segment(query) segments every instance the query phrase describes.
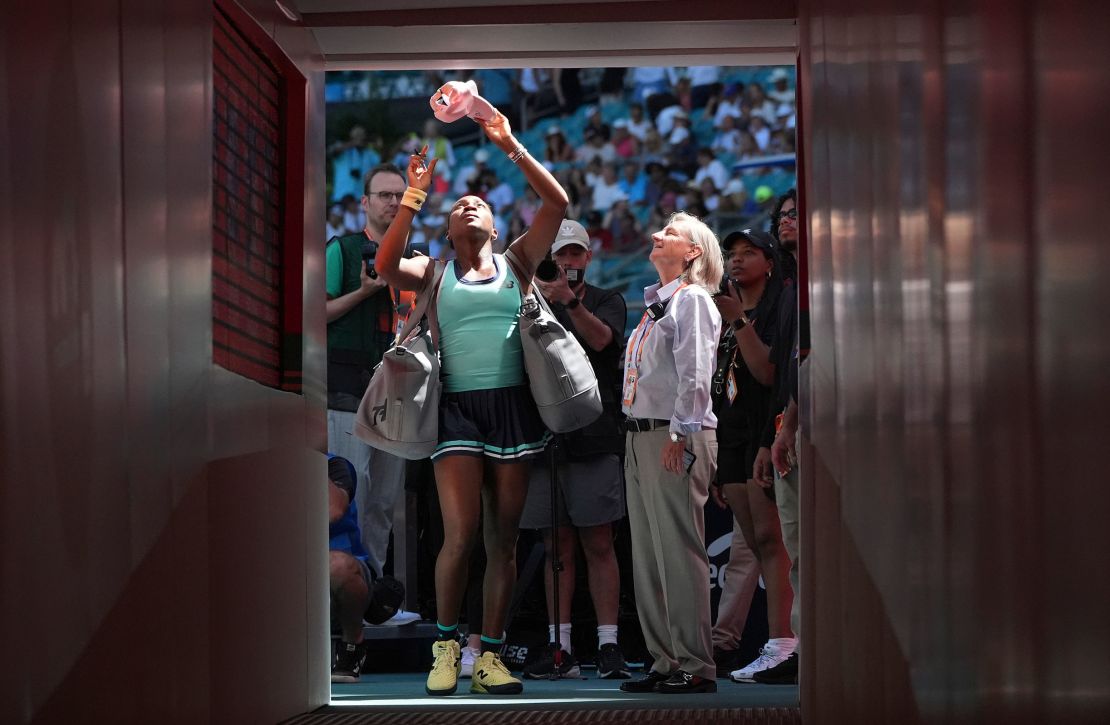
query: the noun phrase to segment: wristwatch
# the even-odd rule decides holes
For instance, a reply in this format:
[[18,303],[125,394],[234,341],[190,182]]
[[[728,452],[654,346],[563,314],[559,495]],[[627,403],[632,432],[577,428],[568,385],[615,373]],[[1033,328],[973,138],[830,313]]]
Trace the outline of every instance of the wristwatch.
[[685,436],[681,434],[672,431],[669,435],[670,435],[670,439],[672,443],[676,443],[685,440]]
[[750,324],[750,320],[742,312],[740,316],[733,324],[733,326],[736,331],[740,331]]
[[565,309],[570,310],[574,309],[581,304],[580,300],[576,295],[572,300],[568,302],[564,305]]

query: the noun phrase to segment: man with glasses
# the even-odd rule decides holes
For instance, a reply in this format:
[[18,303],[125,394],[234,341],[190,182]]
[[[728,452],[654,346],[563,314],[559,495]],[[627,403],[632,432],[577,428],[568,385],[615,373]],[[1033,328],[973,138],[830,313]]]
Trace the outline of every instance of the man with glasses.
[[356,501],[362,540],[368,554],[367,563],[378,577],[382,576],[392,522],[393,510],[404,483],[405,460],[372,448],[351,433],[355,414],[373,371],[394,338],[396,317],[393,291],[376,274],[374,267],[377,244],[396,215],[407,184],[403,173],[395,165],[383,164],[371,169],[364,182],[361,205],[366,217],[366,225],[363,231],[329,240],[326,249],[326,303],[328,366],[328,442],[330,451],[352,462],[357,473]]

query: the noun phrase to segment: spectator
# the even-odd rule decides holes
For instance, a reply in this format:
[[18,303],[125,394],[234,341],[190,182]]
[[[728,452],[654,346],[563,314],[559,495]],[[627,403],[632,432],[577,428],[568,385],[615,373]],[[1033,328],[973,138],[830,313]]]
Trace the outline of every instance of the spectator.
[[499,178],[495,170],[491,168],[484,171],[479,182],[479,194],[495,209],[495,213],[505,213],[511,210],[515,195],[511,186]]
[[740,101],[743,85],[734,83],[725,87],[722,100],[718,103],[714,115],[714,127],[721,128],[723,120],[726,116],[731,116],[738,121],[743,117]]
[[404,587],[392,577],[376,577],[366,562],[367,556],[361,540],[355,501],[356,483],[352,476],[353,466],[343,457],[329,456],[328,466],[329,554],[329,572],[333,630],[339,627],[341,638],[332,667],[332,683],[358,683],[365,655],[363,620],[376,624],[384,623],[396,614],[404,596]]
[[657,67],[645,66],[632,69],[633,93],[633,101],[643,103],[652,95],[669,91],[670,85],[665,67]]
[[602,103],[613,102],[618,102],[622,100],[624,89],[624,79],[628,69],[623,67],[606,67],[599,82],[598,88]]
[[518,203],[516,207],[516,211],[522,221],[524,227],[530,227],[534,222],[535,216],[541,205],[541,201],[535,191],[531,186],[525,186],[523,197]]
[[348,194],[356,198],[363,192],[363,182],[365,173],[375,167],[381,160],[380,154],[367,144],[367,132],[362,125],[355,125],[350,129],[348,141],[338,141],[329,148],[328,153],[333,162],[333,176],[332,201],[339,201]]
[[741,137],[740,132],[735,126],[737,117],[729,115],[725,115],[722,120],[721,125],[711,144],[712,150],[718,154],[738,154],[740,150]]
[[551,83],[550,76],[546,69],[532,68],[524,68],[519,71],[517,83],[521,91],[521,120],[522,128],[527,129],[542,102],[542,94],[549,91]]
[[[559,449],[564,457],[553,465],[547,457],[535,459],[520,527],[541,529],[548,556],[546,585],[551,646],[546,654],[523,670],[527,677],[544,680],[556,672],[555,652],[561,652],[557,675],[577,678],[581,674],[571,647],[571,606],[574,592],[576,540],[581,543],[587,566],[590,593],[596,615],[598,643],[597,670],[599,679],[625,679],[631,676],[618,644],[618,613],[620,578],[613,543],[613,523],[625,516],[624,489],[620,457],[623,447],[623,430],[621,426],[619,366],[627,306],[619,292],[591,286],[583,280],[593,255],[588,233],[577,221],[564,220],[550,250],[560,273],[550,283],[537,278],[536,284],[560,322],[580,342],[596,374],[603,405],[602,417],[580,430],[560,436]],[[564,555],[559,578],[558,622],[554,619],[553,576],[550,559],[554,537]],[[551,510],[552,478],[557,471],[559,509]]]
[[357,234],[359,230],[365,226],[366,222],[365,212],[357,198],[352,195],[346,195],[340,202],[343,208],[343,223],[346,234]]
[[589,163],[592,159],[597,158],[606,163],[614,161],[616,157],[616,152],[612,144],[606,141],[599,131],[595,127],[587,126],[583,131],[585,143],[576,153],[576,159],[580,162]]
[[[511,123],[516,123],[515,114],[516,108],[513,103],[514,86],[516,81],[514,69],[481,69],[475,70],[472,77],[475,81],[479,89],[480,95],[492,104],[495,108],[506,109]],[[437,169],[441,167],[437,164]]]
[[611,233],[611,250],[621,252],[635,249],[641,246],[642,238],[642,230],[638,221],[628,208],[627,202],[622,200],[615,203],[606,215],[605,224]]
[[639,205],[644,203],[644,197],[647,185],[647,179],[645,175],[640,172],[639,164],[634,161],[629,161],[623,164],[623,173],[619,183],[621,189],[624,193],[626,198],[630,203]]
[[348,233],[344,224],[344,209],[342,204],[337,203],[329,206],[328,216],[326,222],[326,234],[325,238],[329,240],[335,237],[342,236]]
[[795,102],[795,90],[789,86],[789,73],[783,68],[775,68],[772,72],[769,78],[773,88],[765,94],[773,101],[778,104],[788,104],[792,107]]
[[718,209],[722,212],[739,212],[746,207],[747,200],[747,191],[742,181],[737,178],[730,178],[720,195]]
[[754,137],[748,130],[739,132],[740,143],[738,151],[738,158],[742,161],[750,160],[763,156]]
[[706,107],[709,103],[721,90],[720,77],[720,66],[688,66],[687,73],[691,83],[691,105],[690,110]]
[[396,215],[406,185],[400,170],[390,165],[379,165],[368,174],[361,203],[366,219],[364,230],[330,240],[325,253],[326,279],[328,430],[329,449],[351,461],[356,471],[359,524],[370,567],[379,576],[385,561],[395,505],[403,487],[405,466],[403,459],[372,448],[351,433],[355,415],[373,370],[392,342],[396,331],[393,297],[385,282],[376,275],[375,266],[377,244]]
[[[439,159],[437,166],[440,171],[440,177],[444,182],[451,181],[456,162],[453,146],[450,140],[441,134],[441,123],[435,119],[428,119],[424,125],[424,138],[420,145],[427,147],[429,158]],[[445,183],[440,185],[445,188],[435,189],[439,191],[447,191]]]
[[625,462],[626,485],[634,559],[634,577],[637,608],[651,662],[645,677],[621,684],[622,691],[637,693],[712,693],[717,691],[712,653],[708,564],[705,546],[703,509],[714,472],[717,446],[711,398],[714,353],[722,322],[712,300],[723,274],[719,243],[710,229],[690,215],[676,214],[654,235],[650,258],[661,281],[644,289],[645,314],[627,344],[624,366],[622,408],[628,417]]
[[488,169],[487,165],[489,158],[489,151],[479,148],[474,152],[472,164],[460,168],[454,178],[452,189],[453,194],[460,196],[477,193],[482,173]]
[[608,143],[611,139],[611,130],[609,126],[603,122],[600,110],[596,105],[591,105],[586,107],[585,113],[586,121],[584,128],[584,136],[587,130],[591,129],[601,136]]
[[674,116],[674,128],[668,138],[672,171],[677,170],[687,177],[694,173],[697,166],[697,157],[698,147],[689,127],[688,117],[684,113]]
[[677,193],[668,189],[660,196],[659,200],[653,209],[648,222],[649,228],[660,228],[666,224],[667,220],[676,213]]
[[554,88],[561,115],[567,116],[581,105],[582,97],[582,91],[579,76],[579,69],[556,68],[552,70],[554,81]]
[[654,163],[664,164],[669,150],[663,138],[654,127],[650,127],[647,131],[641,152],[641,162],[645,164]]
[[[715,383],[715,407],[721,432],[728,432],[718,449],[718,483],[750,550],[754,553],[766,586],[770,638],[755,661],[729,673],[734,682],[751,682],[755,674],[782,661],[793,652],[796,643],[788,621],[793,595],[788,579],[790,561],[785,550],[771,483],[755,479],[753,472],[771,404],[775,368],[769,357],[770,349],[775,346],[783,281],[773,238],[758,231],[746,230],[726,236],[725,246],[731,278],[724,293],[714,298],[723,320],[728,325],[719,343]],[[748,603],[732,600],[736,605],[746,607]]]
[[650,207],[656,204],[664,190],[664,185],[667,179],[665,167],[660,163],[656,161],[650,161],[645,166],[645,170],[647,174],[643,197],[643,203]]
[[613,237],[611,232],[604,223],[603,214],[599,211],[591,211],[586,214],[587,225],[587,233],[590,239],[591,250],[595,252],[605,250],[609,250],[613,249]]
[[619,119],[613,123],[613,145],[617,156],[626,159],[634,157],[639,154],[639,145],[637,139],[628,132],[627,120]]
[[753,112],[748,125],[748,131],[755,141],[758,148],[761,153],[765,153],[769,148],[770,144],[771,132],[763,116],[757,115]]
[[639,103],[633,103],[629,104],[629,116],[627,120],[627,127],[630,134],[638,140],[642,142],[646,140],[646,134],[652,127],[651,121],[644,116],[643,106]]
[[656,118],[656,128],[659,134],[664,138],[669,138],[676,125],[675,120],[680,117],[688,119],[688,115],[683,107],[677,103],[662,109]]
[[615,164],[605,163],[602,169],[602,178],[593,186],[592,205],[592,210],[599,210],[604,212],[618,200],[627,200],[628,196],[622,188],[618,178]]
[[545,143],[544,160],[549,163],[556,164],[563,162],[575,161],[575,151],[568,143],[562,129],[558,126],[553,125],[549,127],[545,135]]
[[746,91],[747,98],[751,105],[750,118],[761,117],[767,125],[775,122],[775,105],[771,100],[767,98],[761,85],[757,83],[753,83],[747,86]]
[[723,164],[715,158],[712,149],[702,148],[697,151],[697,159],[698,167],[694,177],[699,187],[702,181],[707,178],[713,181],[715,188],[722,188],[726,185],[729,175]]
[[720,197],[716,186],[713,179],[709,177],[704,177],[701,182],[699,188],[701,195],[703,204],[709,215],[715,214],[720,204]]
[[676,100],[678,105],[688,112],[692,111],[692,98],[691,83],[689,77],[685,76],[680,76],[675,83],[672,92]]

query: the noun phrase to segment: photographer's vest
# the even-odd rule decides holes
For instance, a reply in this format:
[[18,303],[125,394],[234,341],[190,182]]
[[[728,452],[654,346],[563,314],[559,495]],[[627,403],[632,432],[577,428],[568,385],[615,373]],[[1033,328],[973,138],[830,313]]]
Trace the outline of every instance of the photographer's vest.
[[[355,412],[374,369],[395,337],[395,309],[391,291],[387,287],[362,301],[346,314],[327,325],[328,371],[328,408]],[[356,291],[361,285],[362,249],[368,238],[364,231],[332,240],[329,244],[338,244],[341,252],[343,269],[340,296]]]

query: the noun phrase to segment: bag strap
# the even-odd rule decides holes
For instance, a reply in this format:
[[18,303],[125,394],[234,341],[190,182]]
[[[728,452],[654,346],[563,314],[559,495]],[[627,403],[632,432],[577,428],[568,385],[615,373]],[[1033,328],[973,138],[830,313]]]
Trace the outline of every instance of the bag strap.
[[535,293],[532,289],[533,283],[533,277],[525,274],[523,264],[513,251],[511,244],[506,250],[504,256],[511,266],[521,285],[522,308],[521,314],[535,319],[538,315],[540,307],[545,310],[551,315],[555,316],[550,306],[542,294]]
[[405,340],[416,327],[429,309],[438,293],[438,287],[445,269],[444,263],[437,259],[430,259],[425,274],[426,281],[418,292],[416,304],[410,312],[405,324],[397,336],[395,342],[399,343]]

